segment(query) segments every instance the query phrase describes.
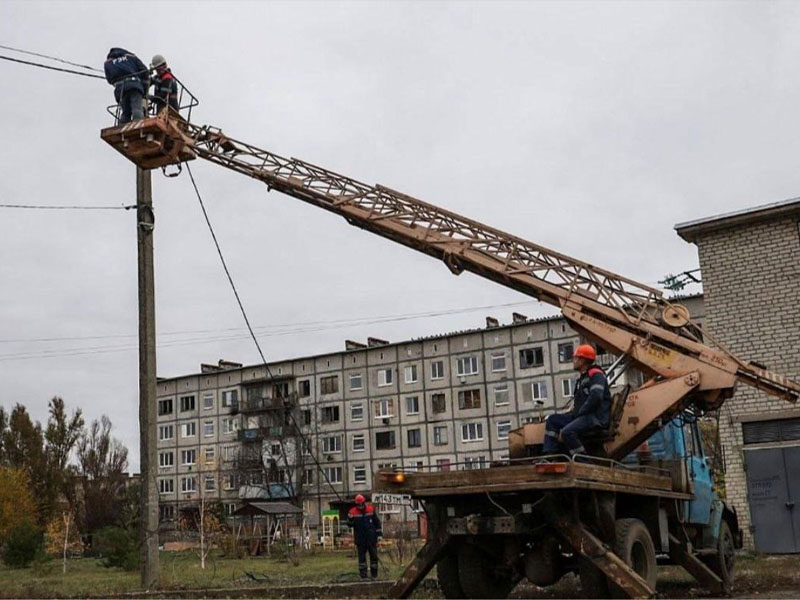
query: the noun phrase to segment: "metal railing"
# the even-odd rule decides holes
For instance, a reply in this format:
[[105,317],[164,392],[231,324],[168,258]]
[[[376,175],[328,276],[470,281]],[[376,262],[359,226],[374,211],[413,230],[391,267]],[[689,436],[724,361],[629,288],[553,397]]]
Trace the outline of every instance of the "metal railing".
[[[183,83],[173,74],[173,77],[178,86],[178,107],[177,112],[180,117],[187,121],[191,121],[192,109],[200,103],[195,95],[189,91]],[[145,117],[155,116],[159,113],[158,104],[154,101],[154,97],[147,92],[144,96],[144,103],[143,112]],[[114,119],[115,125],[119,125],[122,108],[118,103],[107,106],[107,111]],[[152,76],[147,87],[149,91],[153,81]],[[156,72],[153,68],[149,73]]]

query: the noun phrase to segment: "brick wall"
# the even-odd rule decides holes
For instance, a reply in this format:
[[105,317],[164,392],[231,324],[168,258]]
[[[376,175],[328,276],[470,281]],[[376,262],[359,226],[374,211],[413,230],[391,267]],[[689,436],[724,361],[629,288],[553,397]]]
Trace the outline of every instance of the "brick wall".
[[[795,216],[778,220],[748,224],[702,234],[696,239],[703,281],[707,330],[743,358],[761,363],[781,374],[798,379],[800,375],[800,230]],[[720,421],[721,441],[725,448],[727,464],[726,487],[728,501],[737,508],[746,546],[753,548],[745,473],[743,466],[741,418],[756,415],[770,420],[772,413],[786,410],[789,405],[741,384],[733,397],[723,407]]]

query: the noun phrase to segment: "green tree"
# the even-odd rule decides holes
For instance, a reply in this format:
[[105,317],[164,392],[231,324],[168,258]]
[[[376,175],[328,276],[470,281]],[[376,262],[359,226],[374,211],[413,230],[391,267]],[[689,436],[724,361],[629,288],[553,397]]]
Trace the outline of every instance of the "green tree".
[[78,474],[82,490],[82,531],[93,532],[107,526],[121,524],[127,478],[127,450],[123,444],[111,436],[112,423],[104,414],[100,421],[94,420],[88,428],[82,432],[77,444]]
[[7,540],[3,548],[2,557],[4,563],[10,567],[19,568],[28,566],[42,550],[43,544],[43,539],[41,530],[37,527],[33,521],[27,520],[22,520],[17,523],[11,531]]

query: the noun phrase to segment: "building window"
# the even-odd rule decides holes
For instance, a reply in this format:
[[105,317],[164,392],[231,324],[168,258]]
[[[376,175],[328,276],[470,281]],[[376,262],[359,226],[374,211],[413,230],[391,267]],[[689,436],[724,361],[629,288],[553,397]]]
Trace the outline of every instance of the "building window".
[[310,468],[306,468],[303,472],[302,485],[313,485],[314,481],[314,469]]
[[167,494],[174,493],[174,480],[170,478],[171,479],[159,479],[159,494]]
[[325,467],[324,470],[326,477],[326,482],[332,484],[342,484],[342,467],[340,466],[338,467]]
[[349,383],[351,391],[355,391],[363,389],[363,381],[361,373],[354,373],[349,375]]
[[204,410],[208,410],[213,409],[214,405],[214,397],[213,393],[205,393],[203,397],[203,406]]
[[310,380],[300,380],[298,383],[298,390],[299,396],[304,398],[310,396]]
[[354,434],[352,437],[352,448],[354,452],[358,452],[365,451],[365,436],[362,432],[362,434]]
[[320,380],[321,394],[333,394],[338,392],[338,376],[332,376],[322,377]]
[[212,437],[214,434],[214,422],[212,421],[204,421],[203,431],[204,437]]
[[494,398],[495,406],[505,406],[509,404],[509,391],[508,384],[502,384],[494,387]]
[[233,460],[236,454],[236,446],[224,446],[223,449],[223,460],[228,462]]
[[185,450],[181,451],[181,461],[183,465],[192,465],[196,464],[196,452],[195,448],[190,450]]
[[189,493],[196,492],[196,481],[195,477],[181,477],[181,491],[184,493]]
[[440,446],[447,445],[448,441],[448,435],[446,426],[435,426],[433,429],[433,442],[435,446]]
[[436,465],[439,471],[444,472],[450,472],[451,460],[448,458],[442,458],[436,460]]
[[164,425],[159,427],[159,440],[164,441],[173,439],[174,435],[174,429],[173,425]]
[[376,444],[376,449],[381,450],[394,449],[396,445],[395,440],[395,431],[384,431],[382,432],[376,432],[375,436]]
[[418,380],[418,370],[417,365],[409,365],[404,368],[405,382],[406,384],[416,383]]
[[270,447],[270,454],[273,456],[281,456],[282,452],[281,445],[280,443],[273,443]]
[[535,347],[524,349],[519,351],[520,365],[520,369],[525,369],[543,366],[544,362],[543,357],[543,351],[542,347]]
[[390,418],[394,416],[394,399],[389,398],[385,398],[376,401],[374,405],[375,411],[375,417],[381,419],[386,418]]
[[174,453],[170,451],[171,452],[159,452],[159,467],[172,467],[174,464]]
[[547,389],[547,385],[546,381],[540,381],[531,383],[531,396],[534,401],[543,401],[547,400],[548,393]]
[[461,438],[462,442],[471,442],[483,440],[483,424],[479,422],[472,422],[461,425]]
[[446,395],[442,393],[431,394],[431,400],[432,412],[436,414],[446,412]]
[[216,490],[216,478],[212,475],[206,475],[204,478],[204,487],[205,491],[210,492]]
[[564,343],[558,344],[558,352],[559,362],[563,363],[570,362],[573,357],[573,343]]
[[193,422],[188,422],[181,425],[181,434],[183,438],[187,438],[196,436],[196,422],[192,421]]
[[465,457],[464,462],[464,470],[473,470],[485,468],[486,464],[486,460],[484,456],[479,456],[475,457]]
[[496,423],[497,429],[497,439],[502,441],[508,439],[511,428],[511,420],[505,420],[503,421],[499,421]]
[[507,370],[506,361],[506,352],[500,353],[492,353],[491,358],[492,372],[503,372]]
[[210,447],[206,447],[204,451],[205,461],[207,463],[213,463],[215,459],[215,447],[211,446]]
[[356,403],[351,403],[351,421],[357,422],[358,421],[362,421],[364,416],[364,408],[363,403],[360,402]]
[[340,416],[340,410],[338,405],[336,406],[327,406],[322,408],[321,419],[322,423],[335,423],[339,422]]
[[421,433],[420,429],[409,429],[407,432],[407,440],[409,448],[416,448],[421,447]]
[[366,466],[362,464],[363,465],[354,465],[353,469],[353,473],[354,483],[367,483],[367,475]]
[[384,387],[392,385],[393,381],[393,373],[392,369],[379,369],[378,372],[378,387]]
[[223,424],[223,434],[230,434],[235,433],[238,429],[238,421],[234,418],[223,418],[222,422]]
[[468,356],[466,357],[457,358],[457,372],[458,376],[464,376],[473,375],[478,373],[478,361],[476,356]]
[[415,415],[419,414],[420,409],[419,404],[419,398],[416,396],[406,397],[406,411],[408,415]]
[[443,379],[444,375],[444,361],[435,361],[431,363],[431,379],[436,380]]
[[342,451],[341,446],[341,435],[337,435],[333,436],[322,437],[322,452],[326,454],[335,453],[339,453]]
[[238,404],[238,390],[232,390],[222,391],[222,407],[226,408],[234,406]]
[[159,521],[161,522],[170,521],[174,519],[174,506],[170,504],[163,504],[159,506]]
[[466,409],[475,409],[481,407],[481,396],[480,389],[472,389],[470,390],[460,390],[458,393],[458,397],[459,409],[465,410]]
[[309,409],[302,409],[301,414],[302,424],[306,426],[310,426],[312,422],[312,411]]
[[567,398],[572,397],[573,393],[573,381],[570,379],[563,379],[562,382],[562,393],[563,397]]
[[181,412],[191,411],[195,410],[195,398],[194,394],[189,396],[184,396],[180,398],[180,408]]
[[158,415],[161,416],[169,414],[172,414],[173,410],[173,399],[164,399],[158,401]]

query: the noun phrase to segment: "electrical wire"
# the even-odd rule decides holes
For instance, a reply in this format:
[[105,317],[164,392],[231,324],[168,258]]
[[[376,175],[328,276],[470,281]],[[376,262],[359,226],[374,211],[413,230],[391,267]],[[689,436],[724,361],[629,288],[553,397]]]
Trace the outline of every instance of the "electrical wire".
[[84,73],[79,71],[46,65],[30,61],[9,57],[4,55],[0,55],[0,59],[45,69],[61,72],[92,78],[101,79],[105,80],[105,77],[101,75],[97,75],[89,73]]
[[[186,167],[193,187],[222,265],[246,325],[264,366],[268,377],[274,378],[255,334],[225,260],[215,233],[190,167],[187,162]],[[310,451],[310,455],[324,478],[330,489],[336,496],[339,501],[343,501],[343,498],[335,488],[314,453]],[[296,432],[301,436],[304,446],[307,438],[302,432],[293,413],[290,409],[286,413],[292,421]],[[278,400],[281,400],[281,393],[278,389]]]
[[0,45],[1,49],[9,50],[23,54],[34,56],[47,59],[77,67],[98,72],[102,72],[104,70],[90,66],[78,63],[52,56],[21,49],[4,45]]
[[52,205],[35,205],[13,204],[0,204],[0,208],[9,209],[27,209],[50,210],[130,210],[136,208],[136,205],[104,206]]

